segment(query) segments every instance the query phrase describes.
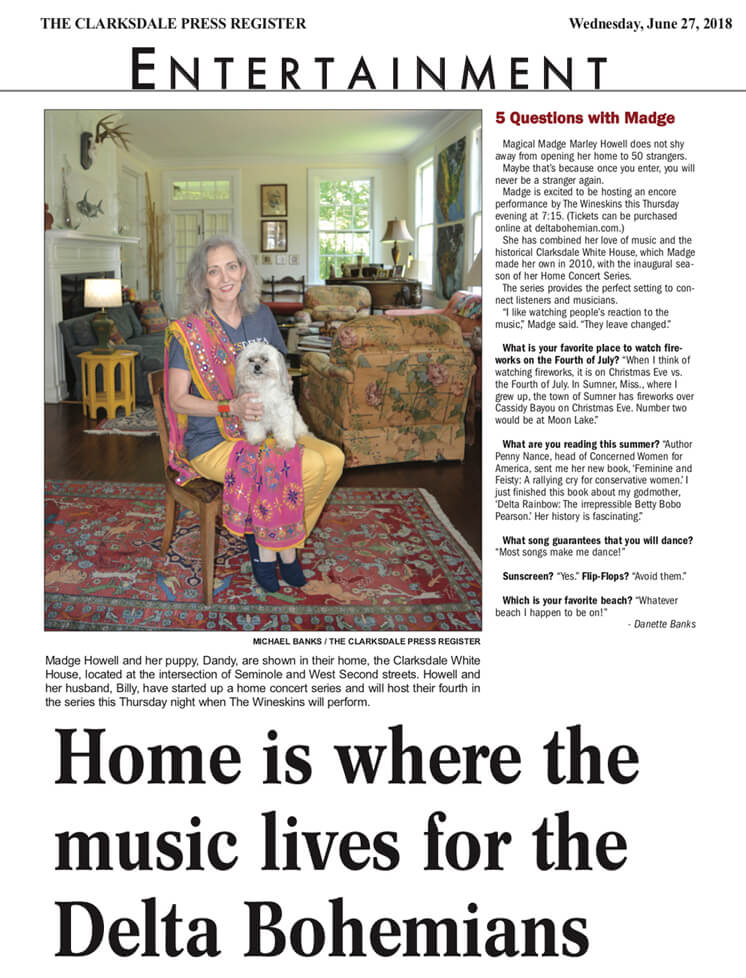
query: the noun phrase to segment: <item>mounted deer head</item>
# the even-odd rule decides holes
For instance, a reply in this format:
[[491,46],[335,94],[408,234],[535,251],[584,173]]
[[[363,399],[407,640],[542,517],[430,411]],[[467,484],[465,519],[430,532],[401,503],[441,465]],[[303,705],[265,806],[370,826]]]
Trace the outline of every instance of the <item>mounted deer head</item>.
[[96,125],[95,144],[103,143],[107,138],[111,138],[113,142],[124,150],[128,150],[127,138],[132,135],[125,128],[126,122],[121,123],[117,126],[110,125],[110,121],[116,117],[117,113],[111,113],[98,121]]
[[132,135],[125,129],[126,123],[121,123],[117,126],[110,124],[118,113],[110,113],[99,120],[96,125],[95,136],[90,132],[82,132],[81,137],[81,167],[88,170],[94,161],[98,146],[108,138],[116,145],[128,151],[127,139]]

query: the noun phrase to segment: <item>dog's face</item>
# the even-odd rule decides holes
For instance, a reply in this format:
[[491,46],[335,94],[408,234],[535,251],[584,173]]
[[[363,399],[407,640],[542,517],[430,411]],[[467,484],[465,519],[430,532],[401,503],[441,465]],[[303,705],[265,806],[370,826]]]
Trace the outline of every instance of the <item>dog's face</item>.
[[247,343],[238,356],[236,362],[236,394],[250,393],[259,399],[263,406],[262,418],[243,422],[244,435],[248,442],[256,445],[270,433],[274,436],[275,442],[280,451],[287,451],[295,446],[297,437],[307,434],[308,430],[293,401],[290,380],[283,356],[275,347],[262,341]]
[[287,373],[282,355],[275,347],[268,343],[262,342],[252,342],[243,348],[236,361],[236,378],[238,387],[252,386],[256,387],[273,381],[283,383]]

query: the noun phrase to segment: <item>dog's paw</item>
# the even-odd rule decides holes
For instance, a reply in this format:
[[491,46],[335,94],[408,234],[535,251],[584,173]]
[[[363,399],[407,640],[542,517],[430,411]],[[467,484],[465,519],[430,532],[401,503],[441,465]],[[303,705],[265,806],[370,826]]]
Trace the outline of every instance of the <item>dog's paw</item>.
[[266,428],[258,422],[245,422],[243,426],[244,434],[245,438],[250,444],[255,445],[259,444],[265,440],[267,433]]
[[290,438],[280,438],[275,435],[275,443],[278,450],[282,452],[287,452],[294,448],[296,443],[294,439]]

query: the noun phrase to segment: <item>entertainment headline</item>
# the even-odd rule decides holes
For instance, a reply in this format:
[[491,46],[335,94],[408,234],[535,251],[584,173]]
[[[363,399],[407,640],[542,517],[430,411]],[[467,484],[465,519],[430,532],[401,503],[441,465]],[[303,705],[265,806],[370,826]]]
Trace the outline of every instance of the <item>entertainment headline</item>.
[[155,47],[132,47],[130,88],[137,90],[217,89],[222,90],[385,90],[452,91],[475,90],[582,89],[599,90],[601,86],[601,66],[608,60],[604,57],[568,58],[553,61],[548,58],[511,57],[503,60],[496,66],[491,56],[480,62],[469,57],[448,59],[444,56],[428,61],[419,56],[403,58],[395,56],[382,64],[370,64],[360,55],[352,69],[341,66],[335,57],[317,56],[302,62],[292,56],[273,59],[261,56],[235,57],[231,55],[204,58],[197,55],[179,60]]
[[[405,855],[418,860],[422,874],[475,873],[484,887],[484,873],[506,873],[511,869],[516,828],[502,824],[476,830],[440,807],[421,811],[421,841],[400,840],[400,827],[390,823],[373,832],[353,826],[314,826],[294,811],[271,809],[246,815],[243,838],[236,826],[206,826],[198,814],[185,815],[182,824],[153,831],[68,826],[56,833],[56,872],[64,873],[96,873],[230,872],[247,863],[258,873],[346,871],[355,874],[396,873]],[[304,916],[289,915],[281,903],[252,892],[243,900],[245,931],[241,936],[242,956],[266,958],[290,953],[300,957],[422,956],[427,957],[582,957],[591,947],[591,923],[584,912],[560,919],[539,914],[514,920],[507,907],[483,906],[468,897],[449,916],[357,917],[351,896],[322,895]],[[512,789],[523,775],[523,752],[511,743],[424,746],[412,740],[400,722],[386,728],[378,743],[327,745],[339,782],[334,791],[350,786],[397,786],[403,791],[423,785],[474,790]],[[236,744],[198,745],[112,743],[105,728],[57,728],[57,785],[75,786],[78,791],[107,784],[125,792],[129,786],[210,785],[227,790],[244,776],[244,758]],[[188,918],[171,899],[146,894],[120,916],[105,912],[91,899],[57,900],[57,957],[79,958],[107,952],[117,956],[217,957],[224,949],[218,908],[210,908],[202,915]],[[627,862],[627,840],[619,829],[587,833],[569,810],[538,814],[530,829],[533,864],[538,872],[621,871]],[[638,750],[627,744],[603,747],[588,741],[579,724],[552,731],[541,749],[540,775],[546,785],[633,785],[639,773]],[[278,730],[270,729],[257,749],[258,764],[246,763],[266,787],[281,785],[289,792],[313,780],[315,755],[323,748],[305,743],[284,743]],[[413,797],[396,810],[412,812]]]
[[[368,58],[356,56],[342,60],[322,54],[301,60],[290,56],[276,58],[229,53],[208,57],[197,54],[177,57],[157,46],[132,46],[129,53],[130,89],[137,90],[324,91],[328,90],[403,91],[530,90],[599,90],[605,57],[509,57],[478,59],[468,57],[441,57],[427,60],[419,56]],[[292,31],[306,29],[306,18],[289,17],[181,17],[138,18],[134,17],[41,17],[41,29],[56,31],[79,30],[169,31],[214,30]]]

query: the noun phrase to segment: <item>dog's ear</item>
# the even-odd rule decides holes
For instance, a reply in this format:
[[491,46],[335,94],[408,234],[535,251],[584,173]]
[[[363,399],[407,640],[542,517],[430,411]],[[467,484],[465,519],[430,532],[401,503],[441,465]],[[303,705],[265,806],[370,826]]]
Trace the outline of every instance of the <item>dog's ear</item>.
[[284,393],[291,393],[291,385],[286,362],[284,357],[281,352],[274,347],[271,347],[273,360],[277,373],[281,388]]
[[235,363],[235,396],[238,396],[247,390],[246,379],[247,372],[246,368],[247,358],[247,354],[245,348],[239,353]]

